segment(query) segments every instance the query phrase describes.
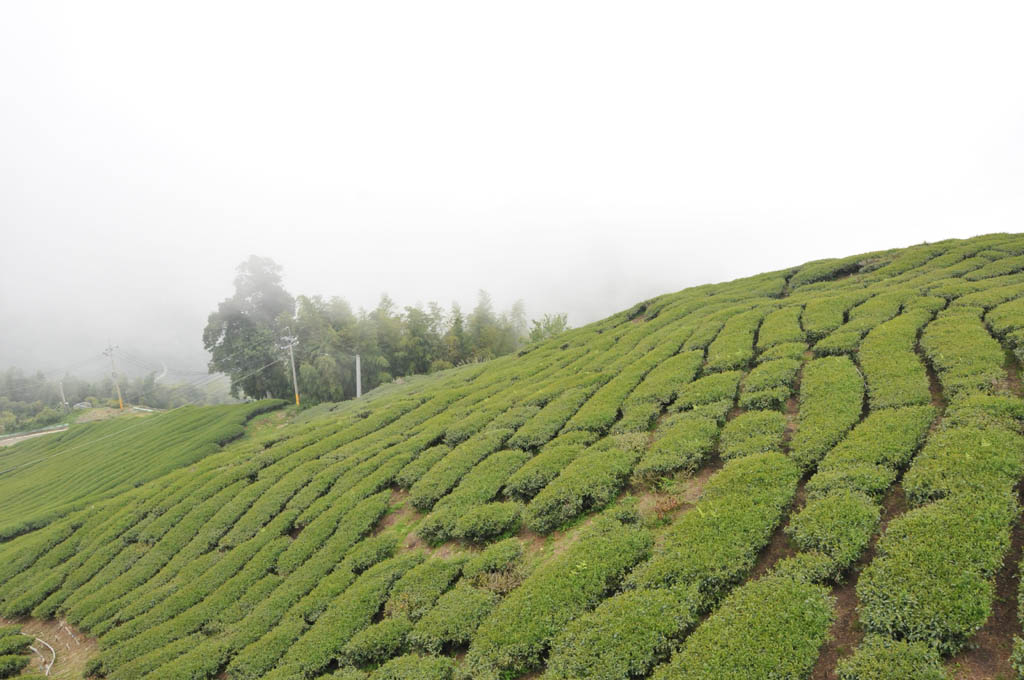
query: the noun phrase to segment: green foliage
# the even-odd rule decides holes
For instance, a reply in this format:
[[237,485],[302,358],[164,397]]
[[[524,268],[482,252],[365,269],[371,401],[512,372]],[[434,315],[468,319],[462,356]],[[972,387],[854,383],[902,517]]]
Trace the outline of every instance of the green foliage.
[[358,666],[381,663],[401,653],[405,645],[406,638],[412,628],[412,623],[404,616],[387,618],[364,629],[354,635],[342,649],[341,656],[349,663]]
[[705,611],[714,605],[730,588],[744,579],[753,566],[759,552],[769,542],[771,535],[794,496],[801,472],[792,461],[780,453],[763,453],[728,461],[720,472],[711,477],[695,508],[681,515],[667,530],[653,557],[631,573],[627,581],[630,586],[640,588],[683,586],[693,587],[698,596],[698,611]]
[[723,459],[738,458],[756,453],[780,450],[783,435],[787,422],[785,415],[776,411],[749,411],[741,414],[726,424],[721,433],[719,449]]
[[509,446],[516,448],[528,449],[540,447],[551,440],[565,424],[589,398],[592,390],[585,388],[574,388],[567,391],[547,404],[534,416],[518,429],[509,441]]
[[418,619],[433,606],[437,599],[460,575],[464,559],[433,559],[425,561],[410,570],[396,582],[384,607],[385,615],[392,617],[406,617],[414,621]]
[[407,637],[410,644],[427,652],[437,654],[450,647],[464,647],[468,645],[480,624],[491,612],[499,600],[499,595],[488,590],[460,583],[454,588],[441,596],[436,605],[421,618]]
[[561,444],[556,440],[544,448],[539,454],[528,461],[508,478],[505,487],[505,493],[510,496],[527,502],[532,498],[585,450],[586,444]]
[[796,359],[779,359],[762,363],[753,369],[744,380],[739,401],[740,407],[745,408],[763,409],[768,408],[780,408],[792,393],[791,388],[803,362]]
[[913,467],[904,477],[903,485],[909,501],[913,506],[959,493],[975,492],[981,494],[1010,491],[1024,474],[1024,436],[998,428],[959,427],[935,433],[918,456]]
[[442,444],[428,448],[420,453],[417,457],[402,468],[395,478],[395,482],[401,487],[409,489],[432,467],[442,459],[451,451],[450,447]]
[[6,678],[18,675],[30,663],[30,657],[23,655],[0,655],[0,678]]
[[914,312],[905,312],[894,319],[880,325],[867,334],[860,346],[859,361],[867,380],[869,399],[872,410],[930,403],[929,383],[925,368],[914,350],[918,333],[931,319],[933,313],[923,310]]
[[0,477],[0,495],[6,500],[0,512],[0,541],[43,526],[69,513],[189,465],[219,451],[221,447],[244,434],[245,424],[256,415],[282,406],[284,402],[268,400],[248,404],[206,407],[189,406],[139,419],[122,419],[75,425],[65,432],[27,440],[4,450],[0,467],[10,471]]
[[837,295],[825,295],[808,301],[801,317],[803,327],[809,339],[814,340],[819,340],[838,328],[844,323],[846,314],[850,309],[866,300],[871,294],[865,291],[860,290]]
[[475,435],[456,447],[437,463],[410,488],[409,502],[420,511],[431,509],[437,501],[448,493],[476,464],[501,447],[511,434],[510,430],[488,430]]
[[754,356],[754,338],[766,310],[757,309],[732,316],[725,324],[717,337],[708,348],[705,368],[709,371],[724,371],[743,368],[750,364]]
[[650,371],[645,378],[629,396],[627,403],[650,402],[665,405],[672,402],[682,388],[693,380],[700,370],[703,362],[703,352],[697,351],[686,351],[669,358]]
[[793,343],[784,343],[771,347],[760,354],[757,358],[758,363],[780,359],[802,359],[808,350],[808,344],[801,342],[795,342]]
[[553,641],[545,675],[545,680],[567,680],[577,678],[591,678],[595,680],[611,680],[645,675],[657,663],[667,658],[678,640],[697,624],[697,616],[692,605],[671,589],[629,591],[609,598],[594,610],[571,622]]
[[846,433],[859,419],[862,411],[864,391],[863,381],[859,372],[851,360],[846,357],[829,357],[810,361],[804,367],[801,383],[798,427],[791,441],[791,456],[806,469],[813,467]]
[[796,306],[789,306],[770,312],[764,319],[759,330],[757,345],[758,350],[763,351],[769,348],[788,343],[803,343],[805,336],[800,324],[800,318],[803,311],[802,307]]
[[924,642],[945,654],[956,654],[988,619],[994,594],[993,579],[1009,546],[1010,525],[1018,510],[1012,496],[996,493],[989,497],[967,494],[947,498],[914,510],[892,521],[877,546],[877,556],[862,572],[857,585],[860,619],[867,631],[901,639]]
[[731,401],[735,399],[740,380],[744,374],[740,371],[728,371],[701,378],[686,386],[681,390],[674,405],[677,410],[683,410],[726,400]]
[[608,517],[599,517],[591,524],[581,529],[578,539],[562,553],[553,557],[535,570],[520,587],[508,595],[478,629],[465,661],[467,671],[475,678],[488,679],[528,672],[538,667],[551,640],[571,621],[593,607],[618,584],[626,573],[649,553],[652,541],[648,532],[635,526],[624,525]]
[[656,680],[669,680],[677,678],[716,680],[748,680],[752,678],[807,678],[816,660],[834,618],[832,600],[826,588],[798,580],[782,577],[769,577],[753,581],[734,591],[710,617],[689,636],[682,648],[668,664],[658,669],[652,677]]
[[595,446],[582,453],[573,461],[527,505],[524,517],[527,526],[532,530],[543,533],[547,533],[588,510],[601,508],[613,499],[625,484],[640,456],[637,452],[617,447],[605,448]]
[[719,436],[719,426],[716,420],[691,416],[690,414],[680,414],[666,420],[656,433],[656,438],[639,462],[635,470],[636,477],[648,481],[683,470],[693,472],[706,460],[713,451]]
[[937,370],[946,398],[951,401],[962,395],[977,392],[993,394],[999,391],[1000,381],[1005,380],[1004,351],[997,341],[990,336],[980,319],[980,309],[971,307],[956,307],[943,312],[925,328],[920,341],[921,346],[929,360]]
[[484,543],[519,528],[523,505],[516,502],[494,502],[474,507],[468,510],[456,520],[453,536],[473,542]]
[[839,660],[836,671],[839,680],[947,680],[948,676],[943,667],[941,658],[935,650],[924,643],[895,640],[882,635],[868,635],[852,656]]
[[453,661],[445,657],[410,655],[393,658],[369,675],[370,680],[450,680],[454,677],[455,665]]
[[841,571],[847,569],[856,561],[867,546],[880,521],[880,508],[873,500],[859,491],[839,490],[821,498],[812,499],[789,524],[786,530],[800,550],[820,552],[830,557]]
[[24,653],[32,642],[32,638],[19,634],[8,635],[0,636],[0,656]]

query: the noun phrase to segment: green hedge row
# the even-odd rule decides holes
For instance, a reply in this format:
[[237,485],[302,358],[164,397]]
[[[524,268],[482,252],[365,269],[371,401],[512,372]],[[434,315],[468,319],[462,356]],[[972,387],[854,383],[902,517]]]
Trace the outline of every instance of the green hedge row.
[[809,339],[815,341],[822,339],[843,325],[849,310],[865,301],[871,295],[866,291],[858,290],[852,292],[834,295],[824,295],[807,301],[801,316],[802,325]]
[[490,454],[466,474],[454,489],[435,504],[433,510],[425,519],[416,532],[431,544],[439,544],[455,536],[456,524],[466,512],[491,500],[497,496],[511,475],[530,459],[530,455],[524,451],[509,449]]
[[385,615],[391,617],[401,616],[416,621],[433,606],[437,600],[461,574],[465,558],[458,557],[450,559],[430,559],[415,567],[401,577],[393,587],[384,608]]
[[980,320],[980,309],[972,307],[955,307],[940,313],[938,317],[926,327],[921,337],[920,344],[929,360],[936,369],[946,397],[951,401],[962,395],[976,392],[997,393],[1006,377],[1004,367],[1004,352],[1000,344],[989,333]]
[[786,531],[800,550],[819,552],[831,558],[840,572],[852,566],[866,548],[880,521],[881,509],[878,503],[860,491],[846,490],[836,490],[828,495],[810,500],[787,526]]
[[683,387],[693,381],[699,372],[703,363],[703,351],[686,351],[671,357],[661,363],[652,370],[628,397],[627,403],[642,402],[652,402],[665,405],[673,401]]
[[900,290],[880,293],[853,308],[849,313],[849,320],[837,329],[815,344],[814,351],[819,355],[834,355],[851,353],[856,349],[865,333],[894,317],[899,313],[904,302],[909,296],[907,292]]
[[640,479],[649,481],[681,471],[693,472],[707,460],[714,450],[719,437],[719,423],[716,419],[700,417],[688,412],[668,417],[655,434],[656,439],[642,456],[634,471],[635,476]]
[[746,577],[794,497],[801,473],[797,465],[781,453],[762,453],[730,461],[709,480],[696,507],[685,513],[670,526],[652,558],[629,574],[627,584],[637,588],[688,586],[697,589],[699,611],[707,611],[730,589]]
[[1024,355],[1024,296],[998,306],[986,313],[985,320],[992,332],[1012,349],[1019,363]]
[[753,678],[808,678],[834,619],[833,600],[826,588],[796,579],[773,576],[751,581],[730,594],[716,611],[688,637],[680,651],[666,664],[656,670],[652,677],[656,680],[749,680]]
[[615,498],[628,480],[641,455],[636,451],[616,446],[607,447],[596,445],[581,454],[574,460],[527,505],[524,515],[525,524],[532,530],[542,533],[549,532],[586,511],[600,508]]
[[722,430],[719,443],[719,451],[722,458],[726,460],[763,452],[781,450],[783,436],[787,423],[786,416],[778,411],[747,411],[728,422]]
[[402,488],[409,489],[432,467],[450,452],[451,448],[443,444],[440,444],[423,450],[418,456],[403,467],[395,477],[396,484]]
[[370,680],[451,680],[454,676],[456,668],[453,661],[445,657],[410,655],[406,655],[392,659],[370,674]]
[[644,589],[627,591],[609,598],[592,611],[571,622],[553,640],[544,678],[552,680],[569,680],[588,677],[593,680],[615,680],[646,675],[654,665],[668,658],[680,639],[693,629],[698,619],[694,605],[672,589]]
[[762,351],[781,344],[802,342],[806,339],[800,323],[800,318],[803,312],[803,307],[794,305],[770,312],[764,319],[758,332],[757,350]]
[[867,635],[853,655],[839,660],[836,670],[839,680],[948,680],[949,676],[944,669],[941,658],[936,650],[921,642],[910,642],[902,640],[894,640],[883,635]]
[[489,590],[461,583],[441,596],[434,607],[419,620],[408,636],[410,644],[429,653],[439,654],[448,649],[467,647],[481,623],[492,611],[500,599],[499,595]]
[[703,377],[686,386],[682,389],[673,405],[676,411],[689,409],[699,406],[727,400],[731,402],[735,400],[740,381],[743,376],[743,371],[728,371]]
[[766,311],[762,308],[734,315],[726,322],[721,331],[708,348],[705,370],[712,372],[725,371],[744,368],[752,362],[754,355],[754,339]]
[[818,498],[843,489],[864,493],[879,501],[890,485],[895,481],[898,471],[906,467],[924,440],[937,412],[933,406],[914,406],[873,412],[852,430],[849,435],[828,453],[817,466],[817,471],[808,482],[806,488],[810,499]]
[[758,364],[744,379],[739,399],[739,406],[743,408],[760,409],[781,408],[792,393],[792,387],[803,362],[798,359],[779,359]]
[[513,501],[488,503],[471,508],[458,518],[452,535],[457,538],[476,543],[486,543],[500,536],[517,530],[521,523],[521,519],[524,509],[523,504]]
[[413,506],[422,511],[430,510],[434,504],[455,487],[463,477],[479,462],[502,447],[512,434],[510,430],[490,430],[478,434],[454,448],[411,487],[409,499]]
[[563,470],[562,469],[580,455],[591,442],[589,437],[580,442],[575,442],[568,438],[580,433],[570,433],[551,442],[509,477],[505,486],[506,495],[526,502],[532,498]]
[[1022,271],[1024,271],[1024,256],[1016,256],[996,260],[981,268],[963,275],[965,279],[973,281],[1007,275]]
[[607,432],[618,417],[622,404],[650,371],[660,363],[661,358],[657,352],[652,352],[622,369],[619,373],[596,391],[576,412],[564,426],[564,431],[584,430],[602,433]]
[[782,359],[791,359],[802,360],[805,354],[809,349],[807,344],[803,342],[797,342],[795,343],[785,343],[774,346],[759,354],[756,361],[760,363]]
[[594,390],[588,388],[578,387],[567,391],[547,404],[534,416],[520,427],[509,440],[509,446],[516,448],[529,449],[540,447],[552,439],[590,397]]
[[579,530],[579,536],[565,550],[538,566],[519,588],[511,592],[483,622],[474,637],[465,661],[465,670],[474,678],[485,680],[516,676],[538,668],[551,641],[571,621],[597,605],[609,591],[613,590],[632,567],[649,554],[652,540],[648,532],[635,525],[625,525],[609,516],[599,516]]
[[1011,525],[1019,511],[1012,495],[996,492],[990,495],[962,494],[946,498],[909,512],[893,520],[877,544],[877,556],[861,573],[857,586],[860,619],[866,630],[898,639],[924,642],[945,654],[956,654],[989,617],[994,593],[993,579],[1009,546]]
[[870,331],[861,342],[858,357],[867,382],[869,400],[872,410],[930,403],[931,397],[926,369],[914,350],[919,332],[932,319],[932,313],[926,309],[904,313]]
[[799,399],[799,415],[798,426],[791,441],[791,457],[805,469],[813,468],[829,449],[833,447],[860,418],[863,409],[864,387],[860,372],[847,356],[819,358],[808,362],[803,369]]

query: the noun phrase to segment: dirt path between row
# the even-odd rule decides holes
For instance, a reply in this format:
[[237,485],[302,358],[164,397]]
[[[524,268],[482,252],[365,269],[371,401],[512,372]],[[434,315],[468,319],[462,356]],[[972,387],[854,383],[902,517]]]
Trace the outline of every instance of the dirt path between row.
[[[55,651],[56,657],[48,677],[60,680],[81,680],[86,665],[90,657],[98,651],[97,641],[74,629],[63,621],[34,619],[22,617],[11,619],[0,617],[0,625],[19,625],[22,632],[44,641]],[[26,672],[43,674],[44,670],[43,658],[33,654],[33,659]],[[50,651],[44,646],[33,644],[49,661]]]

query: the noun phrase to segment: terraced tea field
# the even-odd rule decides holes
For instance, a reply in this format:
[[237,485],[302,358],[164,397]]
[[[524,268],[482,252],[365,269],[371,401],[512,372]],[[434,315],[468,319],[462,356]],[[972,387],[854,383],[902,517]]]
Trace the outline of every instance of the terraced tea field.
[[[87,672],[106,678],[365,679],[654,678],[658,680],[1012,678],[1024,664],[1018,616],[1020,487],[1024,477],[1024,407],[1017,367],[1024,356],[1024,236],[999,234],[823,261],[662,296],[510,356],[413,381],[362,401],[317,408],[293,423],[191,458],[182,445],[207,409],[194,409],[190,423],[122,435],[118,459],[149,456],[145,475],[96,451],[89,468],[121,473],[90,476],[75,504],[28,490],[69,485],[66,467],[37,467],[31,486],[4,493],[0,518],[25,532],[0,544],[0,616],[63,619],[99,641]],[[7,454],[28,459],[39,446],[56,453],[75,446],[71,432],[13,446]],[[173,440],[181,456],[153,469]]]

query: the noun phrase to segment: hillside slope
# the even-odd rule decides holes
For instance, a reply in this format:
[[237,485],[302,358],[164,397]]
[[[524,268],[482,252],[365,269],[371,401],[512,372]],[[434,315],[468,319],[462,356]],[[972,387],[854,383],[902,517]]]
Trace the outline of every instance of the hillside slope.
[[1024,477],[1024,408],[1016,366],[1024,348],[1024,235],[999,234],[824,261],[666,295],[511,356],[425,378],[372,399],[319,409],[312,418],[243,442],[0,545],[0,616],[63,617],[101,641],[91,671],[108,678],[513,678],[535,672],[547,680],[582,678],[892,678],[992,677],[1009,672],[1017,575],[1018,486]]
[[255,415],[280,406],[285,402],[267,400],[260,402],[204,408],[188,406],[147,417],[74,425],[65,432],[27,440],[0,452],[0,541],[40,527],[75,510],[161,476],[175,468],[188,465],[215,451],[242,434],[244,424]]

